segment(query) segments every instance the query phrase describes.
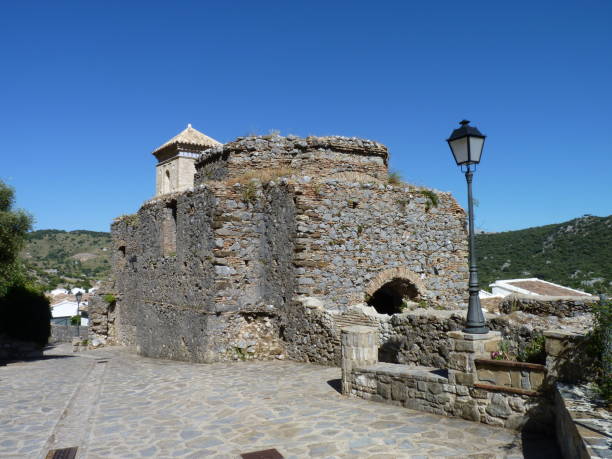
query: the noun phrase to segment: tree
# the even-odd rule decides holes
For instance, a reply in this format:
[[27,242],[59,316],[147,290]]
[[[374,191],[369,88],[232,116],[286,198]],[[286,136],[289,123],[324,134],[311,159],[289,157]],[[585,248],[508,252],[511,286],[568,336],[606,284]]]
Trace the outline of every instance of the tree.
[[18,283],[25,283],[23,269],[18,259],[18,256],[26,241],[27,233],[31,228],[33,220],[31,216],[22,210],[13,210],[14,198],[14,190],[0,180],[0,297],[4,296],[7,292],[9,287]]
[[14,190],[0,180],[0,335],[6,335],[14,339],[34,342],[42,346],[47,343],[50,330],[50,313],[49,302],[40,289],[27,279],[25,271],[18,257],[27,239],[27,232],[31,229],[33,218],[23,210],[13,210],[14,196]]

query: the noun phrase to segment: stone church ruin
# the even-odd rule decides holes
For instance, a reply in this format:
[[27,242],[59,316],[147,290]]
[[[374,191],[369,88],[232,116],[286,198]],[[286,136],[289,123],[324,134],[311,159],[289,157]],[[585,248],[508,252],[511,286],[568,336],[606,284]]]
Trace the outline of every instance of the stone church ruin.
[[406,309],[429,306],[438,309],[457,309],[465,304],[467,285],[467,240],[464,212],[451,195],[404,184],[388,184],[388,149],[380,143],[357,138],[277,136],[241,137],[224,145],[190,127],[153,152],[158,162],[156,169],[156,195],[132,215],[118,217],[111,226],[114,245],[112,281],[91,306],[92,335],[108,342],[133,346],[144,356],[203,362],[257,358],[285,358],[331,364],[340,363],[340,328],[349,325],[385,322]]

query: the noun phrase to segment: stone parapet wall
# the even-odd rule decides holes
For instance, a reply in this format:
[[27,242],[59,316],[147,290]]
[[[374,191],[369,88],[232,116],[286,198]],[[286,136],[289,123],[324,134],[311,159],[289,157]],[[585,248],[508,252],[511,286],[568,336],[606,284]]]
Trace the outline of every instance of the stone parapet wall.
[[301,138],[293,136],[282,137],[277,135],[239,138],[232,142],[207,150],[196,162],[195,184],[198,185],[210,180],[230,180],[241,176],[248,172],[264,171],[282,168],[295,170],[301,174],[313,177],[328,177],[348,172],[367,175],[373,180],[386,180],[388,155],[387,148],[379,143],[363,139],[336,136],[328,137],[313,137]]
[[[391,316],[377,313],[371,308],[361,305],[349,308],[347,312],[334,315],[336,322],[342,325],[355,324],[368,325],[378,328],[380,339],[379,358],[385,362],[446,368],[448,364],[448,359],[453,345],[448,332],[461,330],[464,324],[466,310],[415,309]],[[513,315],[499,315],[487,314],[487,321],[490,329],[501,333],[513,354],[523,352],[528,345],[546,329],[552,325],[541,317],[539,321],[529,317],[519,320]]]
[[[499,386],[487,387],[479,383],[476,365],[477,359],[499,345],[500,335],[494,332],[484,335],[471,335],[460,332],[450,332],[450,338],[453,344],[449,357],[449,369],[441,369],[385,363],[375,363],[360,361],[357,357],[351,362],[343,362],[343,393],[370,400],[382,402],[442,415],[460,417],[470,420],[515,429],[526,427],[532,429],[545,429],[551,422],[550,406],[544,398],[534,396],[535,392],[523,393]],[[343,348],[356,340],[361,343],[361,355],[375,355],[377,348],[376,339],[364,340],[367,327],[343,329]],[[376,337],[376,329],[370,327],[370,337]],[[358,331],[360,336],[350,337]],[[353,355],[346,351],[345,356]]]
[[535,315],[546,316],[573,317],[591,312],[591,305],[598,300],[596,297],[587,297],[583,296],[571,297],[535,297],[524,295],[513,294],[503,298],[499,306],[500,312],[507,314],[516,311],[521,311]]

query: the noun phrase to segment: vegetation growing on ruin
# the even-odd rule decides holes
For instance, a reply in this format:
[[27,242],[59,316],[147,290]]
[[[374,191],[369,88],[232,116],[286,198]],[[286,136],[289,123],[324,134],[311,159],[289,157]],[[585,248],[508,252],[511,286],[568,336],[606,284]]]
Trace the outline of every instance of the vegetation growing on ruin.
[[545,344],[545,337],[540,334],[539,335],[535,335],[533,339],[527,344],[523,350],[518,352],[517,356],[517,360],[521,362],[525,362],[541,364],[545,364],[546,359]]
[[127,214],[125,215],[121,215],[120,217],[116,218],[116,221],[125,223],[129,226],[138,226],[140,222],[140,219],[138,214]]
[[241,191],[241,198],[243,202],[247,204],[249,203],[253,203],[256,201],[257,191],[257,186],[255,182],[251,181],[242,186]]
[[403,182],[402,174],[396,171],[390,171],[388,174],[388,183],[391,185],[397,186],[402,184]]
[[593,293],[602,293],[612,294],[611,282],[612,278],[612,216],[602,217],[586,216],[563,223],[499,233],[477,234],[476,239],[479,275],[481,288],[487,289],[489,284],[499,279],[505,279],[535,277]]
[[115,295],[111,294],[106,294],[103,296],[103,300],[110,305],[115,303],[116,302],[116,298]]
[[427,211],[428,211],[432,208],[434,208],[438,207],[439,203],[439,196],[434,191],[425,189],[421,189],[423,190],[418,190],[417,193],[425,197],[426,198],[425,209]]
[[590,370],[592,379],[596,384],[601,396],[608,404],[612,404],[612,300],[602,301],[593,305],[594,327],[587,337],[587,349],[593,360],[593,364]]

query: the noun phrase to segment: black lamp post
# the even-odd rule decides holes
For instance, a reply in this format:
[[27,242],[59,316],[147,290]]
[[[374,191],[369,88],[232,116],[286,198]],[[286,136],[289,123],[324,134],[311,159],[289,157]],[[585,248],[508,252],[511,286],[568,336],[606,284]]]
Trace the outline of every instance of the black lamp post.
[[465,168],[465,174],[468,186],[469,233],[469,300],[465,333],[478,334],[484,334],[489,332],[482,311],[479,298],[479,286],[476,262],[475,247],[472,184],[473,173],[476,164],[480,162],[485,136],[475,127],[469,125],[469,120],[460,121],[461,127],[453,131],[447,141],[450,147],[457,165]]
[[77,292],[75,295],[77,302],[77,310],[76,314],[78,317],[79,313],[80,303],[83,293],[81,291],[77,291]]

